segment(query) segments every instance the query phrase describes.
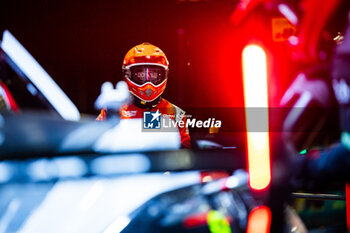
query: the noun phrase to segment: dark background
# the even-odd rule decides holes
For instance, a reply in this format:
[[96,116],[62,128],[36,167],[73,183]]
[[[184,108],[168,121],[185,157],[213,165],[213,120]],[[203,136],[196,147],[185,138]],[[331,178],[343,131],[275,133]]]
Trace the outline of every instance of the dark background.
[[[121,68],[123,59],[127,51],[134,46],[143,42],[149,42],[161,48],[166,54],[170,63],[170,70],[167,88],[162,96],[182,108],[197,119],[213,118],[223,120],[223,132],[241,132],[245,126],[241,59],[242,49],[248,43],[256,43],[262,46],[267,53],[269,102],[269,107],[277,107],[283,94],[300,69],[290,58],[290,51],[285,42],[272,42],[271,18],[282,15],[272,10],[258,9],[252,13],[239,25],[232,25],[230,18],[238,3],[238,0],[124,0],[104,1],[80,0],[74,1],[64,0],[60,1],[44,0],[30,1],[20,0],[2,1],[0,7],[0,31],[8,29],[38,61],[76,105],[80,112],[96,115],[100,112],[92,107],[98,95],[103,82],[110,81],[115,84],[122,79]],[[270,123],[279,124],[270,116]],[[343,21],[333,21],[338,23]]]
[[32,1],[21,1],[15,0],[3,2],[0,9],[0,30],[8,29],[29,51],[73,101],[81,112],[85,113],[96,114],[93,104],[99,93],[101,84],[106,81],[116,82],[121,79],[121,68],[123,57],[130,48],[143,42],[149,42],[160,47],[166,54],[170,63],[170,72],[167,88],[163,96],[170,101],[183,108],[198,107],[224,107],[243,106],[243,99],[240,56],[239,42],[244,35],[236,30],[229,20],[230,16],[235,8],[237,1],[229,0],[201,1],[167,0],[143,0],[95,1],[90,0],[80,1],[50,1],[46,0]]

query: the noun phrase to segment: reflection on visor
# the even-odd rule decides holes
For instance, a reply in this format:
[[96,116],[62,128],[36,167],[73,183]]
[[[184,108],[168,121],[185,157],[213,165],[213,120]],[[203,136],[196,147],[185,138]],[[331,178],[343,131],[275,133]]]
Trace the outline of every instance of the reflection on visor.
[[166,72],[164,68],[155,66],[136,66],[130,68],[131,72],[131,76],[130,79],[137,84],[141,85],[147,82],[151,82],[156,85],[157,85],[163,82],[166,78]]

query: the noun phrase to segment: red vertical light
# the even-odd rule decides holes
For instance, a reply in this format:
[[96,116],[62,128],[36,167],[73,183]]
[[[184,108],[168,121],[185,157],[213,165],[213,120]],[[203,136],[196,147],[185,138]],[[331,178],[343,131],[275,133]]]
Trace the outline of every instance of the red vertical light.
[[271,224],[271,212],[269,208],[265,206],[261,206],[254,208],[250,213],[248,219],[247,229],[246,233],[269,233]]
[[345,188],[346,192],[346,212],[347,226],[348,232],[350,229],[350,184],[348,183],[346,183],[346,190]]
[[[242,54],[243,76],[244,94],[247,137],[248,159],[249,185],[253,190],[262,190],[269,186],[271,180],[270,157],[270,153],[268,125],[268,101],[266,55],[264,50],[260,47],[256,45],[247,45],[244,49]],[[255,111],[252,111],[252,108],[259,108],[259,114],[257,115]],[[266,130],[262,132],[257,132],[257,126]]]

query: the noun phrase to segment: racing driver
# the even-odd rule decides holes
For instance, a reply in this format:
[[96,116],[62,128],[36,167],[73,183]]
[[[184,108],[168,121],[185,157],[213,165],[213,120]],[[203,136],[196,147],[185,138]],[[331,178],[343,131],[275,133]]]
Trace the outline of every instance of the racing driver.
[[[184,122],[183,127],[177,126],[179,130],[182,148],[191,148],[191,143],[188,129],[186,126],[186,121],[185,112],[181,109],[163,98],[161,96],[165,89],[167,81],[169,68],[169,63],[163,51],[159,48],[149,43],[142,43],[130,49],[125,56],[122,67],[123,75],[124,79],[128,86],[129,91],[132,95],[132,102],[124,105],[120,110],[120,115],[121,119],[143,118],[143,114],[145,111],[156,112],[158,111],[172,120],[176,122]],[[107,119],[108,113],[107,109],[103,108],[96,120],[103,120]]]

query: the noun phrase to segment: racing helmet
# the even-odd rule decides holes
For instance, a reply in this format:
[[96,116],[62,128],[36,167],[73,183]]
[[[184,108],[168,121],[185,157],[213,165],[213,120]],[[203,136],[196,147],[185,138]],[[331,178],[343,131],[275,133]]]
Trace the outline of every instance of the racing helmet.
[[157,99],[162,94],[165,89],[167,81],[168,71],[168,67],[169,63],[163,51],[159,48],[149,43],[145,42],[134,47],[129,50],[125,56],[122,67],[124,79],[128,86],[130,93],[131,93],[142,101],[147,102],[151,102]]

